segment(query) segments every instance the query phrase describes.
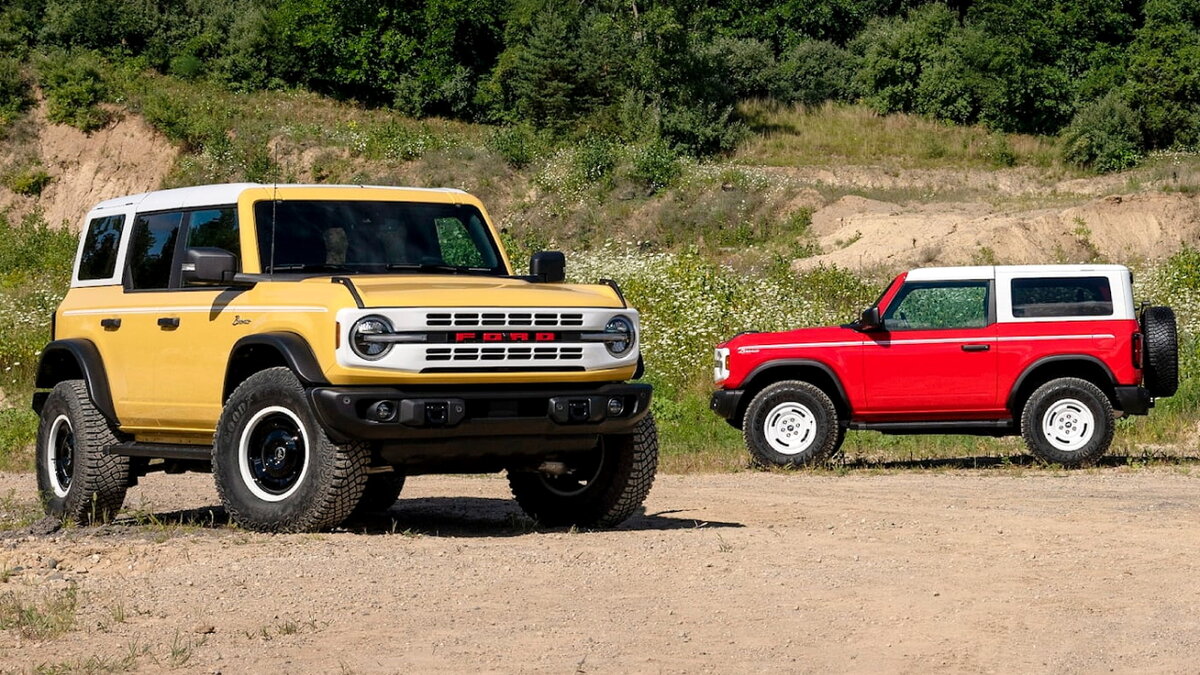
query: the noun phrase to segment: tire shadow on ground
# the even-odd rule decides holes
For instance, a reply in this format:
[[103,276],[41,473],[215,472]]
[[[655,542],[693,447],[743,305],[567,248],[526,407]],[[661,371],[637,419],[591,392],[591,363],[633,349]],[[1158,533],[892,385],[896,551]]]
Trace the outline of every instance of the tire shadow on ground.
[[[605,532],[726,528],[742,528],[742,523],[706,520],[686,517],[687,510],[677,510],[646,513],[644,508],[616,527],[606,530],[543,526],[524,514],[513,500],[507,499],[472,497],[426,497],[409,499],[401,498],[385,512],[355,517],[343,524],[333,532],[366,535],[393,535],[455,537],[503,537],[545,532]],[[110,524],[75,530],[96,535],[128,535],[143,527],[148,530],[184,528],[215,531],[232,528],[231,520],[223,507],[214,506],[155,513],[144,511],[124,512]]]
[[[1062,468],[1055,465],[1048,465],[1031,455],[1019,454],[1013,455],[915,459],[909,460],[884,460],[856,459],[830,465],[835,470],[908,469],[981,469],[1014,467],[1019,468]],[[1105,455],[1093,466],[1104,468],[1132,466],[1136,467],[1157,466],[1181,466],[1200,464],[1200,456],[1156,455]]]
[[703,520],[674,515],[687,513],[679,510],[647,513],[643,508],[617,527],[606,530],[562,527],[546,527],[525,515],[514,500],[507,499],[472,497],[427,497],[410,499],[402,498],[385,512],[361,517],[342,525],[346,530],[369,535],[386,534],[402,534],[449,537],[492,537],[515,536],[541,532],[606,532],[691,529],[704,528],[744,528],[742,523]]

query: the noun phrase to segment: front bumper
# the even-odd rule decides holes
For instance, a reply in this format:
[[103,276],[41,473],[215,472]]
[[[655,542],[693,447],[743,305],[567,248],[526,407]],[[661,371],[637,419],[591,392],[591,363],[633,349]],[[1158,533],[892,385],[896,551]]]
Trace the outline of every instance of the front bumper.
[[1115,390],[1118,407],[1126,415],[1147,415],[1150,408],[1154,407],[1154,401],[1148,390],[1139,386],[1116,386]]
[[653,387],[640,383],[619,383],[594,386],[560,386],[552,388],[536,386],[487,389],[476,387],[434,387],[412,388],[365,386],[317,387],[308,391],[310,399],[323,427],[335,441],[432,442],[453,441],[462,447],[464,438],[485,446],[511,442],[512,438],[594,437],[598,435],[632,433],[635,426],[649,411]]
[[740,402],[744,394],[744,390],[718,390],[713,393],[710,402],[710,409],[719,416],[728,421],[734,422],[740,407]]

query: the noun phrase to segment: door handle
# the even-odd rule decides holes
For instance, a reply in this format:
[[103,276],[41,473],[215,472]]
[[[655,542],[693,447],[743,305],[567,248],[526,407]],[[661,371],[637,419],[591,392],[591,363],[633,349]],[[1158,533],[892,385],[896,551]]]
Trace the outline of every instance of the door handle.
[[105,318],[100,321],[100,325],[107,330],[115,330],[121,327],[121,318]]
[[177,317],[159,317],[157,320],[157,324],[162,328],[168,330],[172,330],[179,327],[180,323],[180,319]]
[[990,350],[990,345],[986,344],[965,344],[961,346],[962,351],[967,352],[981,352]]

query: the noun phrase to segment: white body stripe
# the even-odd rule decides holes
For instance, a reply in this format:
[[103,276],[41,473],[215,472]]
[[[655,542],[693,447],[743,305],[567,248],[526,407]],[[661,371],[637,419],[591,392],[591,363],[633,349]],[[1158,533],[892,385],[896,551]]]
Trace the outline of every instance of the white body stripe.
[[67,310],[62,313],[67,316],[110,314],[153,314],[176,313],[209,313],[215,310],[222,311],[274,313],[325,313],[329,311],[326,307],[304,306],[255,306],[228,305],[221,307],[207,306],[153,307],[149,308],[141,307],[109,308],[78,310]]

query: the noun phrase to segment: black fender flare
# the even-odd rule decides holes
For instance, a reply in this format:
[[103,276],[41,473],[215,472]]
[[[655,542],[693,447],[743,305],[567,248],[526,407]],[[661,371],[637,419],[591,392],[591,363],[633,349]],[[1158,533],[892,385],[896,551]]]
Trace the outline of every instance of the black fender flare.
[[838,399],[834,401],[835,405],[842,407],[848,413],[852,411],[850,400],[839,377],[827,364],[813,359],[782,359],[772,360],[761,364],[753,370],[743,379],[741,389],[748,389],[758,377],[776,368],[799,367],[811,367],[822,371],[830,380],[835,388]]
[[1116,385],[1116,380],[1110,368],[1102,361],[1094,356],[1083,354],[1059,354],[1040,358],[1026,367],[1014,382],[1008,394],[1006,402],[1006,408],[1013,412],[1014,416],[1019,418],[1020,412],[1014,408],[1017,402],[1017,397],[1029,375],[1041,367],[1054,362],[1073,361],[1086,361],[1100,368],[1107,378],[1108,389],[1112,390]]
[[[65,380],[79,378],[84,380],[91,400],[98,410],[115,425],[119,425],[114,406],[104,364],[98,348],[90,340],[78,338],[51,341],[42,351],[35,380],[35,387],[39,389],[50,389]],[[34,394],[33,409],[40,414],[47,394]]]
[[225,371],[225,381],[223,395],[227,397],[232,390],[230,376],[235,370],[234,359],[248,348],[259,346],[269,348],[281,355],[287,366],[305,386],[320,386],[328,383],[311,347],[303,337],[295,333],[287,332],[271,332],[245,336],[236,342],[230,352]]

